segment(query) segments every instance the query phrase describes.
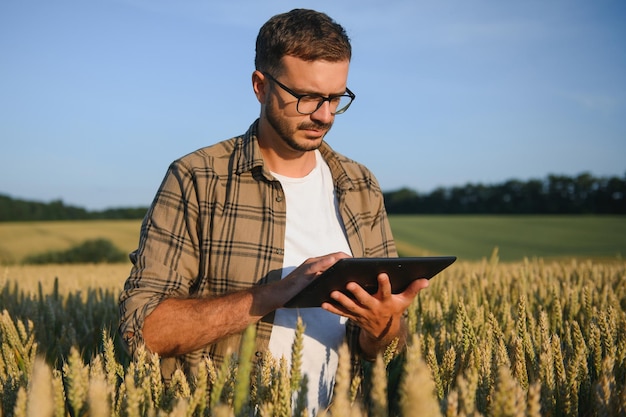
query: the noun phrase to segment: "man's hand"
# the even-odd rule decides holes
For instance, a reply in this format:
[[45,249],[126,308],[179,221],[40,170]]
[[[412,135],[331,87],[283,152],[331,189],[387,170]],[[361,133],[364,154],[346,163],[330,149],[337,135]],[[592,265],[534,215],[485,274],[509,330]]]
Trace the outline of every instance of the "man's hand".
[[322,308],[328,311],[348,318],[354,322],[361,328],[360,343],[362,351],[368,359],[374,359],[378,353],[386,347],[397,336],[403,344],[407,333],[402,318],[403,314],[420,291],[430,285],[427,279],[414,280],[402,293],[392,294],[391,285],[387,273],[380,273],[378,277],[378,291],[374,294],[370,294],[355,282],[348,283],[346,289],[351,293],[352,298],[339,291],[332,292],[331,297],[335,303],[323,303]]
[[340,252],[308,259],[283,279],[265,285],[261,285],[211,298],[168,298],[161,302],[145,319],[143,327],[143,337],[147,347],[152,351],[164,357],[180,355],[202,348],[229,335],[242,332],[248,325],[255,323],[268,313],[282,306],[323,272],[341,258],[350,257],[346,254]]
[[281,299],[275,308],[282,307],[283,305],[307,286],[323,272],[341,259],[351,257],[347,254],[342,252],[337,252],[322,256],[308,259],[290,273],[282,280],[274,285],[281,287],[277,290],[277,294]]

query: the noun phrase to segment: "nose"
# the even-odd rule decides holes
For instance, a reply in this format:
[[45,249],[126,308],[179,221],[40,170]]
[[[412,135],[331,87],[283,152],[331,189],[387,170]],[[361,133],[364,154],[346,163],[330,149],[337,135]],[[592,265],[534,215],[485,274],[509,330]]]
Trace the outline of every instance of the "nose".
[[328,123],[332,122],[333,118],[330,108],[330,103],[325,100],[317,110],[310,115],[311,119],[318,121],[322,123]]

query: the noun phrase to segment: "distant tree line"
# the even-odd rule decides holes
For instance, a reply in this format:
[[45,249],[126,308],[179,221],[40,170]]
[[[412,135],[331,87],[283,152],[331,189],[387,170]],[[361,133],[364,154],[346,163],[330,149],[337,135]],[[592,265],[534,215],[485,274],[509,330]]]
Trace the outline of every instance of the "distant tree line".
[[[595,177],[589,173],[583,173],[573,177],[558,175],[550,175],[544,179],[532,179],[527,181],[509,180],[502,183],[490,185],[468,183],[464,186],[440,187],[428,193],[419,193],[408,188],[383,193],[388,213],[393,214],[626,214],[626,174],[622,177]],[[143,219],[148,207],[114,208],[98,211],[89,211],[83,208],[66,205],[60,199],[47,203],[16,199],[0,194],[0,221],[68,220],[107,219]]]
[[388,213],[393,214],[603,214],[626,214],[626,174],[622,177],[595,177],[589,173],[583,173],[573,177],[558,175],[550,175],[545,179],[532,179],[527,181],[509,180],[495,185],[469,184],[447,188],[440,187],[429,193],[422,194],[407,188],[384,193],[385,202]]
[[15,199],[6,195],[0,194],[0,221],[37,221],[60,220],[79,220],[102,219],[139,219],[143,218],[147,211],[147,207],[123,208],[112,208],[99,211],[89,211],[83,208],[64,204],[62,200],[56,200],[46,203]]

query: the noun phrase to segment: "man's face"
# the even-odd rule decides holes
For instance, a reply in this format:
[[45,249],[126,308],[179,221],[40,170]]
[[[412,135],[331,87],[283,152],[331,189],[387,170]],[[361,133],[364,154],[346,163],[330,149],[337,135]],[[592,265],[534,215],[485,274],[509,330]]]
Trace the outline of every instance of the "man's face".
[[[274,131],[277,140],[273,141],[275,146],[287,147],[291,150],[304,152],[316,149],[320,146],[324,137],[332,126],[334,119],[328,101],[312,114],[306,115],[300,114],[296,109],[297,99],[271,80],[265,79],[270,85],[263,109],[262,114]],[[317,61],[311,62],[292,57],[286,55],[283,59],[283,71],[279,74],[271,74],[281,83],[298,94],[315,94],[323,96],[345,94],[349,65],[348,61],[337,62]]]

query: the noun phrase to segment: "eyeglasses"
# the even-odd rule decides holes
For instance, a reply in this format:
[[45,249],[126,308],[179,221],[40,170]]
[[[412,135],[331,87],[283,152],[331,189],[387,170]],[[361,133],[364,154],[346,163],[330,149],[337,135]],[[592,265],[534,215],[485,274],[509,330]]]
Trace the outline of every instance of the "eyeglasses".
[[308,115],[316,112],[325,102],[329,102],[330,108],[331,115],[342,114],[347,110],[356,96],[354,93],[347,88],[346,89],[346,94],[325,96],[314,94],[298,94],[277,80],[270,74],[263,72],[263,74],[275,83],[282,89],[297,99],[296,110],[301,114]]

